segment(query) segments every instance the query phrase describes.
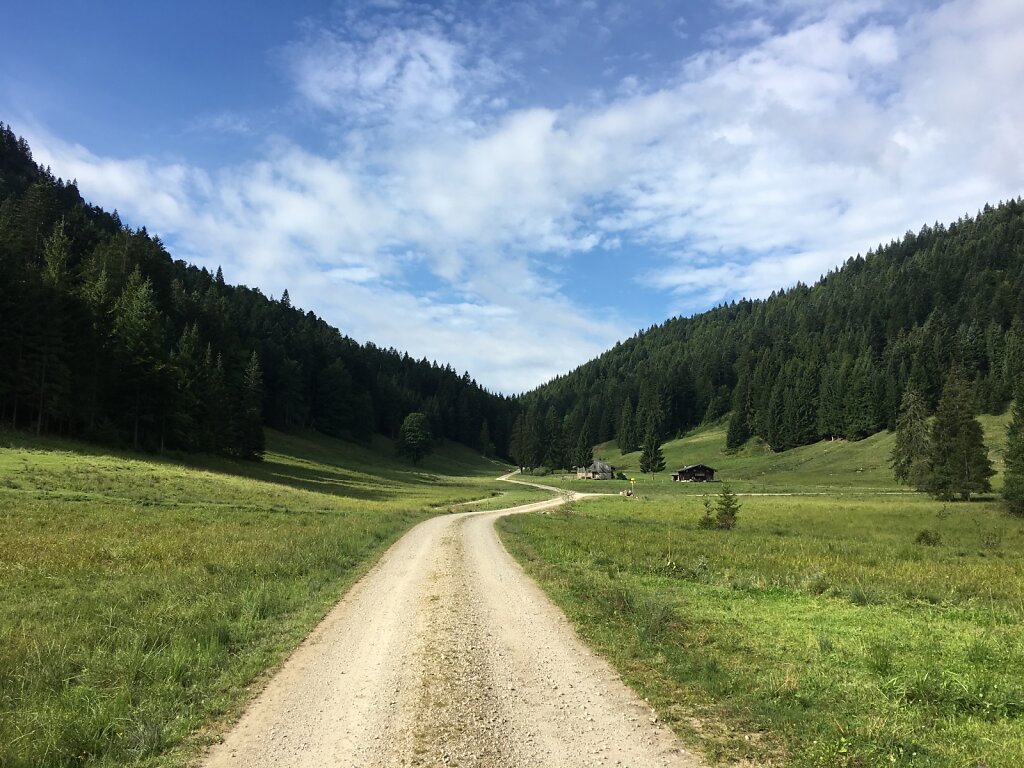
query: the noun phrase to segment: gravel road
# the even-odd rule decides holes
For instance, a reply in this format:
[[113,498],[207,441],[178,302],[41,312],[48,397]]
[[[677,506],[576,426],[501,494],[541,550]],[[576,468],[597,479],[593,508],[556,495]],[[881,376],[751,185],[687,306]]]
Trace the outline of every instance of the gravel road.
[[701,766],[635,693],[628,689],[613,670],[584,646],[564,617],[501,546],[493,522],[504,515],[556,508],[565,498],[559,498],[498,511],[440,516],[419,524],[388,550],[375,567],[347,593],[273,678],[223,742],[210,749],[201,765],[207,768],[240,767],[295,768],[425,766],[549,767],[596,766]]

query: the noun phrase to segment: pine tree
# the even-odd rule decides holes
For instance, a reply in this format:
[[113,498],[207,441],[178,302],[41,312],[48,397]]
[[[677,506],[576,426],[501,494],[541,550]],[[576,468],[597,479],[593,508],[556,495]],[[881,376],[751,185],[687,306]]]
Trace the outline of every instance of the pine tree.
[[938,406],[931,432],[927,490],[939,499],[951,500],[958,494],[965,500],[969,500],[972,493],[991,491],[990,478],[994,473],[983,438],[982,426],[976,419],[967,387],[959,372],[954,371],[948,379]]
[[510,438],[509,449],[509,455],[519,467],[521,471],[525,470],[527,451],[525,429],[525,416],[521,412],[514,421]]
[[239,456],[244,459],[262,461],[265,450],[265,441],[262,418],[264,395],[262,372],[255,350],[251,355],[244,374],[242,388],[238,421],[235,426],[236,440],[237,438],[236,450]]
[[737,497],[728,484],[723,484],[715,504],[715,514],[713,527],[722,530],[730,530],[735,527],[741,505]]
[[483,419],[478,440],[478,446],[483,456],[488,457],[492,456],[495,451],[495,446],[491,439],[491,435],[487,419]]
[[317,377],[315,407],[312,415],[313,425],[318,431],[331,436],[340,437],[351,428],[353,419],[352,406],[352,378],[340,359],[336,359],[323,369]]
[[552,469],[563,469],[569,462],[569,452],[561,421],[558,416],[553,406],[548,409],[545,419],[545,425],[544,429],[546,442],[546,447],[544,461],[545,465]]
[[160,372],[160,342],[162,319],[156,307],[151,282],[143,278],[137,266],[129,277],[121,294],[114,305],[112,335],[122,360],[122,379],[127,390],[132,422],[133,446],[138,449],[140,441],[140,430],[150,391],[153,379]]
[[618,445],[623,454],[631,453],[637,450],[639,446],[636,434],[636,427],[634,419],[634,408],[631,399],[627,397],[623,404],[618,424],[618,428],[616,436]]
[[666,465],[664,457],[657,434],[653,429],[649,430],[645,439],[640,460],[640,471],[644,473],[649,473],[653,474],[664,470]]
[[415,465],[432,451],[432,438],[428,418],[421,412],[412,412],[406,416],[400,428],[396,445],[396,450],[398,454],[411,460]]
[[897,481],[914,487],[921,491],[925,488],[929,472],[928,460],[930,451],[927,417],[924,401],[915,390],[908,388],[903,395],[896,427],[895,441],[890,463]]
[[593,447],[590,434],[589,421],[587,421],[579,433],[573,455],[573,462],[574,466],[581,469],[590,466],[593,462]]
[[749,364],[745,362],[740,371],[740,375],[733,396],[732,413],[729,420],[726,439],[726,446],[730,449],[737,449],[748,441],[752,435],[750,423],[751,415],[751,393],[749,379]]
[[1015,515],[1024,516],[1024,386],[1020,386],[1018,390],[1013,409],[1012,419],[1007,429],[1007,444],[1005,456],[1005,473],[1002,497],[1009,511]]

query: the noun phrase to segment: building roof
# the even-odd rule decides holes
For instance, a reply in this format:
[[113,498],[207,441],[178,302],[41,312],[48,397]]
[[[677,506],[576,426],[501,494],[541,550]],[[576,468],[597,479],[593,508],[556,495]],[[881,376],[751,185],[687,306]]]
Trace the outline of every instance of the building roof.
[[596,459],[587,469],[588,471],[601,473],[606,472],[613,472],[613,466],[605,462]]
[[687,465],[678,470],[678,472],[684,472],[690,470],[699,469],[703,468],[709,470],[713,472],[717,470],[707,465],[701,464],[690,464],[692,465]]

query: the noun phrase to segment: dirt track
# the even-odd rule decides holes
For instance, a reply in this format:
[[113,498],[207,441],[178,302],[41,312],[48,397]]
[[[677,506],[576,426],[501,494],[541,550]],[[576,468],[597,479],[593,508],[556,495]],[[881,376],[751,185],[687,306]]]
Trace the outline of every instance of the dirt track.
[[565,619],[501,546],[492,523],[502,515],[554,508],[562,497],[504,510],[443,516],[423,522],[399,540],[331,612],[276,675],[223,742],[212,749],[201,765],[279,767],[506,766],[700,766],[617,675],[581,643]]

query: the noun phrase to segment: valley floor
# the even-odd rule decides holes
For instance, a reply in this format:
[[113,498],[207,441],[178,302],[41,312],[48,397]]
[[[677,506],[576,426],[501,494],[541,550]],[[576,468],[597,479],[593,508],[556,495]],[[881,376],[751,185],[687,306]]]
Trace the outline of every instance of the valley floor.
[[504,551],[493,528],[494,519],[511,514],[543,511],[565,502],[561,496],[501,511],[443,516],[422,523],[398,542],[334,610],[274,679],[226,740],[211,752],[205,768],[343,765],[378,766],[550,766],[629,765],[637,767],[700,765],[616,674],[581,644],[562,615]]

